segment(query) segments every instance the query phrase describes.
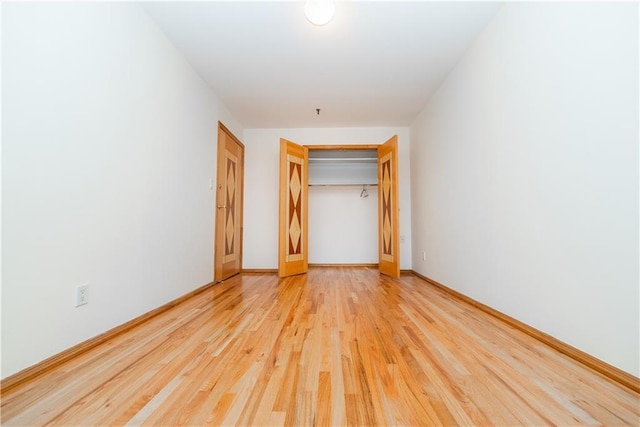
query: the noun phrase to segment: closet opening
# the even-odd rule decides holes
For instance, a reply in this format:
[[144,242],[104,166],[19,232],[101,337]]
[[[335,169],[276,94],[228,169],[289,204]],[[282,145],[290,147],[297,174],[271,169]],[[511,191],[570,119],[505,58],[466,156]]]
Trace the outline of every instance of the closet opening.
[[[381,273],[397,278],[400,274],[399,263],[399,224],[397,159],[398,147],[397,134],[380,145],[340,145],[306,146],[281,138],[280,147],[278,242],[278,275],[282,277],[306,273],[309,264],[350,265],[377,265]],[[377,245],[377,258],[374,253]]]
[[308,243],[309,265],[363,265],[378,267],[378,162],[377,147],[346,147],[316,148],[308,146],[309,151],[308,162]]

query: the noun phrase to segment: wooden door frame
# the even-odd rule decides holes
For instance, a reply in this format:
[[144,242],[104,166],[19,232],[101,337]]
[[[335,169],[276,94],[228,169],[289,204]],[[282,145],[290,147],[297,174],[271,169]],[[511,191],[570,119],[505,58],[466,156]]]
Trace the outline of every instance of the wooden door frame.
[[354,145],[349,145],[342,144],[340,145],[302,145],[310,151],[327,151],[331,150],[331,151],[354,150],[376,150],[381,144]]
[[225,155],[225,148],[222,143],[220,136],[222,131],[241,147],[242,155],[238,160],[240,165],[242,165],[241,172],[241,184],[239,190],[240,207],[238,217],[235,219],[240,222],[238,241],[239,261],[239,269],[238,273],[242,271],[243,261],[243,223],[244,201],[244,165],[245,145],[220,121],[218,121],[218,136],[217,147],[216,170],[216,182],[214,190],[216,192],[214,208],[214,235],[213,239],[214,253],[213,265],[214,263],[213,280],[215,282],[222,281],[222,259],[218,251],[218,243],[217,239],[220,234],[224,240],[224,233],[220,233],[218,217],[220,202],[218,199],[218,189],[220,185],[218,166],[220,158]]
[[[329,151],[358,150],[376,150],[387,142],[388,140],[379,144],[351,144],[329,145],[302,145],[310,151]],[[394,250],[398,259],[398,266],[400,263],[400,255],[399,234],[396,238]],[[398,160],[396,157],[395,166],[395,178],[397,182],[399,172],[398,167]],[[378,222],[382,221],[382,213],[380,208],[378,205]],[[395,196],[399,207],[400,200],[399,199],[399,187],[398,192]],[[395,138],[397,142],[397,135],[395,135],[390,138]],[[381,236],[378,236],[379,245],[381,244],[380,241]],[[381,227],[378,224],[378,233]],[[379,166],[377,163],[377,167],[379,170]],[[377,268],[380,268],[379,263]],[[377,261],[380,263],[380,259]]]

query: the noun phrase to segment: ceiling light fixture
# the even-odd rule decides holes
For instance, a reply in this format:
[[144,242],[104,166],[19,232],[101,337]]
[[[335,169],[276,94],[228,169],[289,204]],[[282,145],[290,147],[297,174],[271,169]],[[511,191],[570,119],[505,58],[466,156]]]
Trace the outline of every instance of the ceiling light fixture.
[[304,9],[306,17],[312,24],[319,26],[325,25],[332,19],[335,12],[335,0],[306,0]]

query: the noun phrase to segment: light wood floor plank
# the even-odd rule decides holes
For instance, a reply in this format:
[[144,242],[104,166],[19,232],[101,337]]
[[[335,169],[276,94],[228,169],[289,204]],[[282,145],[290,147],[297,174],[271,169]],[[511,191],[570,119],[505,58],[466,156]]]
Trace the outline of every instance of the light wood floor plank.
[[5,425],[117,426],[159,425],[352,426],[377,425],[632,425],[640,425],[640,396],[487,314],[416,277],[388,278],[369,268],[336,268],[312,268],[307,275],[281,279],[270,273],[239,276],[212,287],[169,310],[29,382],[2,394],[0,421]]

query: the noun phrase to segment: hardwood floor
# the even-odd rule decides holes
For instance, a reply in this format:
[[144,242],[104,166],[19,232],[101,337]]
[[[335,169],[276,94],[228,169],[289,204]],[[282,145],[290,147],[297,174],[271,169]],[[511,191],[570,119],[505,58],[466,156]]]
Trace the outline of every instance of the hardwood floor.
[[215,286],[168,311],[32,381],[2,394],[1,425],[111,426],[116,425],[465,425],[638,425],[640,421],[640,396],[471,306],[462,303],[413,275],[391,280],[370,268],[317,268],[304,275],[280,280],[273,274],[240,275]]

